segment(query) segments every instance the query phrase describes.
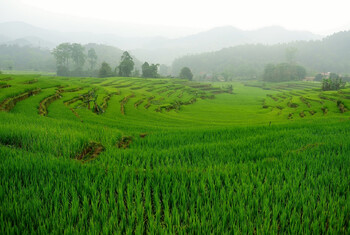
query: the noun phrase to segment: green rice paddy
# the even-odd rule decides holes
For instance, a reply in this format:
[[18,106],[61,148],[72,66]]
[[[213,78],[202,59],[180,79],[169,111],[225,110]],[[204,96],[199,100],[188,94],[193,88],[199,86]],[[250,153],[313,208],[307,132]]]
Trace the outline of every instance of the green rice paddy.
[[34,75],[18,75],[2,74],[0,81],[0,234],[52,233],[57,234],[276,234],[350,234],[350,88],[324,92],[320,90],[321,84],[312,82],[278,83],[247,82],[217,83],[200,83],[177,79],[107,78],[68,78]]

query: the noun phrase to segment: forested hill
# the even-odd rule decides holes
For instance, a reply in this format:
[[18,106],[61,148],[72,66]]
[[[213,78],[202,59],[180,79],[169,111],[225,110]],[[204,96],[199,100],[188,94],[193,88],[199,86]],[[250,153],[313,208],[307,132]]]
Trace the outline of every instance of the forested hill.
[[[29,46],[7,45],[0,45],[0,69],[6,70],[10,69],[15,70],[23,70],[44,71],[48,71],[52,72],[56,71],[56,63],[54,57],[51,53],[51,51],[47,49]],[[114,68],[120,61],[121,55],[124,53],[121,49],[111,46],[100,44],[96,44],[92,43],[90,44],[84,45],[85,51],[85,55],[90,48],[94,48],[96,52],[97,56],[97,65],[100,66],[103,61],[107,62]],[[141,62],[134,57],[135,67],[141,67]],[[87,68],[88,63],[84,64]]]
[[288,43],[272,45],[252,44],[226,48],[219,51],[186,56],[175,60],[173,64],[173,71],[175,74],[180,72],[181,68],[186,66],[191,68],[195,75],[204,78],[219,75],[227,79],[234,78],[252,78],[260,76],[266,64],[271,63],[277,63],[286,62],[286,51],[291,48],[295,48],[296,50],[294,61],[307,69],[309,73],[318,72],[350,73],[350,31],[344,31],[329,36],[321,40],[313,41],[300,41]]

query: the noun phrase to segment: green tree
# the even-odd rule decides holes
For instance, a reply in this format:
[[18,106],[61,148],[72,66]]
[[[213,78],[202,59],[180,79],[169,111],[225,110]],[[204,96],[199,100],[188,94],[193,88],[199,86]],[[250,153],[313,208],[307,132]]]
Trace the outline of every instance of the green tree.
[[145,78],[149,77],[149,67],[150,67],[148,62],[144,62],[144,63],[141,68],[142,70],[142,77],[147,77]]
[[275,65],[273,64],[268,64],[266,65],[264,70],[263,79],[264,81],[275,82],[291,81],[300,80],[304,79],[306,75],[306,71],[304,67],[297,65],[285,63]]
[[74,63],[76,71],[77,70],[81,70],[85,63],[86,56],[84,53],[85,48],[80,44],[76,43],[73,43],[70,48],[71,48],[71,57]]
[[316,75],[314,80],[317,81],[323,81],[321,80],[325,77],[323,75],[319,73],[319,74]]
[[89,65],[90,63],[90,69],[93,70],[97,62],[97,58],[98,58],[94,48],[90,48],[88,51],[88,56],[87,54]]
[[337,79],[341,77],[337,74],[332,72],[329,74],[329,79]]
[[159,77],[158,72],[158,68],[159,64],[155,64],[149,65],[148,62],[145,62],[142,66],[142,76],[146,78],[154,78]]
[[71,57],[71,44],[69,43],[62,43],[55,48],[54,48],[52,53],[54,56],[56,60],[57,65],[60,66],[64,66],[67,68],[69,68],[69,60]]
[[129,77],[134,68],[134,64],[133,59],[127,51],[125,51],[121,57],[121,61],[118,67],[116,68],[119,70],[118,75],[124,77]]
[[322,90],[325,91],[333,90],[337,90],[345,88],[345,84],[347,84],[338,76],[336,77],[329,78],[327,79],[323,79],[322,84]]
[[181,71],[179,75],[180,78],[187,79],[191,81],[193,77],[193,75],[191,71],[188,67],[183,67],[181,70]]
[[113,76],[112,70],[109,64],[105,62],[103,62],[99,70],[99,77],[109,77]]
[[54,49],[52,53],[54,56],[56,60],[57,74],[59,76],[69,76],[69,60],[71,57],[72,50],[71,49],[71,44],[69,43],[62,43],[55,48]]

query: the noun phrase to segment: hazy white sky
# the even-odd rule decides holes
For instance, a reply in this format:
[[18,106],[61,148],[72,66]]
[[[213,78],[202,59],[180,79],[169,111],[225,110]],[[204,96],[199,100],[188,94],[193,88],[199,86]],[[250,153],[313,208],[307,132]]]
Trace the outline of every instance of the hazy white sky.
[[15,2],[22,7],[34,7],[47,11],[71,16],[84,17],[120,22],[147,24],[172,26],[189,27],[207,29],[217,26],[230,25],[243,29],[254,29],[266,26],[279,25],[288,29],[299,30],[308,30],[317,33],[325,34],[341,30],[349,29],[350,23],[350,17],[349,13],[350,1],[346,0],[242,0],[214,0],[210,1],[200,0],[0,0],[0,4],[5,1],[10,1]]

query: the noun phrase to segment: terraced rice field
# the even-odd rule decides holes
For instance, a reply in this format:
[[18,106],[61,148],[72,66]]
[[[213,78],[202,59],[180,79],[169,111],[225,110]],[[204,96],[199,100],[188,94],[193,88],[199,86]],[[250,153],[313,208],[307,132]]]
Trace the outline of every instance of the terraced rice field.
[[50,233],[61,234],[99,233],[108,234],[273,234],[281,233],[349,234],[350,208],[350,88],[328,92],[320,91],[320,84],[307,82],[272,84],[264,83],[199,83],[176,79],[104,78],[65,78],[34,75],[0,75],[0,234]]

